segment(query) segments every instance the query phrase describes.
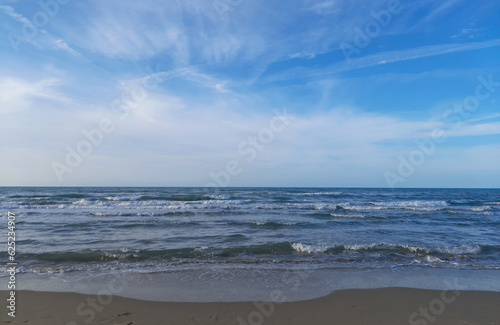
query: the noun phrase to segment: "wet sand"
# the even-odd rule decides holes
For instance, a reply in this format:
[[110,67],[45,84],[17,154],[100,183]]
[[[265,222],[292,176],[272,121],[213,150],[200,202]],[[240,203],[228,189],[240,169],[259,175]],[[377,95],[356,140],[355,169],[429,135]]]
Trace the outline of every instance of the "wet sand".
[[5,305],[0,318],[1,324],[36,324],[45,325],[110,324],[114,325],[197,324],[315,324],[359,324],[405,324],[496,325],[500,324],[500,292],[470,291],[446,291],[400,288],[381,288],[379,289],[360,289],[336,291],[327,296],[312,300],[281,303],[279,294],[270,297],[276,302],[256,303],[250,302],[184,303],[145,301],[113,296],[84,295],[73,293],[65,293],[22,291],[16,292],[16,318],[8,316],[7,300],[8,292],[0,291]]

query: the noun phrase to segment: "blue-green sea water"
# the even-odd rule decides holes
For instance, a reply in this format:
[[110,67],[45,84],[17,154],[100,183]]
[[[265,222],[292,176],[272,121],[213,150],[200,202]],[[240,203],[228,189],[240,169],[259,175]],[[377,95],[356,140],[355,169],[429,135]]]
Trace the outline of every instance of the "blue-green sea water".
[[[105,275],[111,271],[138,275],[179,274],[208,274],[225,270],[252,270],[256,272],[286,272],[292,270],[328,273],[341,271],[402,270],[418,273],[433,269],[500,272],[500,189],[393,189],[339,188],[42,188],[0,187],[0,216],[6,217],[8,212],[16,213],[16,248],[20,274],[29,279],[35,276],[64,280],[79,275]],[[0,258],[6,261],[8,257],[6,250],[2,250]],[[0,218],[5,221],[5,238],[7,233],[6,218]]]

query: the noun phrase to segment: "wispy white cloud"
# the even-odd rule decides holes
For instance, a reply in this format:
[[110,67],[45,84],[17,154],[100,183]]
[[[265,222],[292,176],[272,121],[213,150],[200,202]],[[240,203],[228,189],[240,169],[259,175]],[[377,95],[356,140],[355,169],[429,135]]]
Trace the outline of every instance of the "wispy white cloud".
[[462,126],[456,130],[450,131],[448,136],[473,136],[492,135],[496,135],[500,134],[500,122],[496,122],[494,123],[486,123],[470,125],[466,125]]
[[55,41],[54,39],[54,45],[55,43],[56,47],[69,53],[76,56],[81,56],[81,54],[75,50],[68,46],[68,45],[64,40],[60,39],[56,39]]
[[340,9],[339,2],[335,0],[325,0],[323,1],[315,1],[309,4],[311,6],[307,9],[315,12],[315,13],[324,15],[327,14],[331,14],[331,13],[339,10]]
[[183,22],[183,8],[186,4],[174,2],[147,1],[143,2],[131,1],[125,1],[118,3],[96,1],[92,6],[83,6],[82,9],[88,12],[82,25],[68,26],[68,30],[63,31],[73,43],[77,43],[82,47],[90,51],[100,53],[110,57],[131,60],[139,60],[152,57],[160,53],[164,53],[179,65],[188,64],[190,59],[189,42]]
[[435,20],[440,18],[451,10],[455,8],[461,2],[464,0],[446,0],[438,2],[431,1],[432,4],[436,6],[431,12],[411,28],[414,30],[419,30],[425,27],[431,26],[431,22]]
[[[30,110],[32,118],[24,122],[24,136],[50,142],[51,146],[45,146],[43,151],[37,149],[37,144],[25,140],[23,146],[17,145],[20,140],[14,137],[4,138],[0,144],[0,152],[12,158],[0,160],[3,172],[2,177],[3,184],[16,184],[16,179],[23,168],[32,168],[31,184],[58,185],[57,180],[48,167],[53,160],[64,161],[66,153],[65,146],[75,146],[83,137],[80,130],[95,128],[102,117],[109,117],[114,121],[116,128],[77,171],[66,179],[72,184],[102,184],[104,178],[108,184],[136,184],[138,174],[143,184],[203,185],[209,181],[209,172],[223,169],[229,159],[237,159],[245,168],[243,174],[234,180],[233,185],[252,184],[256,175],[266,175],[268,184],[283,182],[300,185],[297,175],[313,166],[310,181],[323,174],[330,181],[334,181],[333,175],[349,175],[357,167],[358,179],[368,180],[373,185],[384,185],[377,178],[396,158],[401,148],[383,145],[389,141],[405,141],[412,144],[414,139],[427,137],[434,128],[451,128],[452,124],[431,120],[416,121],[409,119],[396,118],[386,114],[374,113],[369,114],[351,107],[333,107],[328,111],[293,116],[292,123],[282,132],[276,134],[274,138],[250,165],[238,151],[238,146],[250,136],[256,136],[261,129],[268,127],[274,113],[230,110],[216,102],[209,104],[187,105],[184,98],[152,91],[130,111],[130,115],[124,120],[109,114],[107,107],[96,108],[93,112],[86,110],[48,110],[49,103],[40,109],[40,102],[32,99],[60,100],[58,81],[50,79],[33,82],[3,78],[0,89],[10,89],[3,92],[0,100],[11,100],[0,104]],[[476,125],[467,126],[455,133],[449,133],[450,138],[456,136],[490,134],[500,129],[498,123],[490,123],[486,120],[475,120]],[[2,121],[7,125],[19,124],[19,114],[3,114]],[[336,176],[337,184],[341,181],[348,185],[347,178]],[[129,88],[136,81],[124,82]],[[84,107],[86,103],[72,103],[76,106]],[[36,158],[37,163],[26,163]]]
[[64,94],[57,90],[60,80],[55,78],[48,78],[37,81],[30,81],[9,77],[0,78],[0,115],[12,112],[20,112],[27,109],[32,109],[36,107],[36,103],[40,101],[50,101],[54,103],[65,104],[69,103],[70,101]]
[[30,25],[32,24],[31,21],[22,15],[16,12],[15,11],[11,6],[1,5],[0,6],[0,11],[2,11],[2,12],[16,21],[22,24]]
[[325,67],[321,69],[313,68],[315,69],[296,68],[290,69],[280,73],[266,77],[266,81],[276,81],[303,78],[309,78],[348,71],[397,62],[411,60],[457,52],[469,51],[493,47],[500,46],[500,38],[488,41],[471,43],[456,43],[426,46],[409,49],[385,52],[375,54],[353,59]]
[[457,34],[453,34],[450,38],[454,39],[454,38],[473,39],[477,38],[478,36],[482,36],[486,33],[486,28],[479,28],[475,27],[475,23],[471,23],[470,22],[469,27],[461,28]]
[[[81,56],[81,54],[69,46],[63,39],[55,37],[45,29],[39,29],[27,18],[21,14],[17,13],[13,7],[4,5],[0,5],[0,13],[1,11],[16,22],[22,24],[16,27],[18,32],[11,32],[11,36],[22,41],[16,46],[19,46],[23,43],[29,43],[36,46],[38,49],[45,50],[49,49],[50,50],[56,49],[61,50],[76,56]],[[37,33],[26,35],[23,34],[23,26],[31,26]]]
[[[187,81],[194,85],[200,86],[201,88],[214,90],[219,93],[227,93],[231,92],[226,87],[228,80],[220,79],[199,71],[199,67],[189,66],[178,68],[172,70],[156,72],[146,76],[146,78],[150,78],[159,84],[173,80],[182,80]],[[144,82],[144,77],[143,77],[119,81],[123,88],[128,89],[139,86]]]
[[[481,104],[481,113],[489,118],[472,117],[459,128],[435,117],[469,89],[462,76],[470,77],[467,82],[484,72],[487,63],[462,67],[464,71],[415,65],[409,70],[393,68],[393,63],[500,46],[500,39],[471,43],[429,45],[416,28],[410,41],[405,40],[413,19],[424,20],[436,30],[442,27],[457,4],[455,0],[439,2],[425,0],[404,2],[404,10],[385,27],[366,53],[381,52],[324,67],[329,57],[339,57],[339,42],[352,40],[356,29],[375,19],[370,12],[387,9],[387,1],[299,0],[292,5],[287,2],[243,1],[222,19],[209,1],[116,1],[73,2],[35,38],[29,63],[5,55],[12,64],[5,64],[0,79],[0,114],[3,122],[0,137],[0,181],[19,185],[17,179],[26,169],[27,185],[59,185],[50,167],[52,160],[64,161],[67,146],[74,146],[83,139],[82,130],[96,128],[103,117],[111,118],[117,127],[68,179],[69,184],[204,185],[209,172],[224,169],[229,158],[244,163],[244,171],[232,185],[304,185],[304,173],[313,185],[385,186],[382,173],[398,161],[397,156],[414,148],[414,139],[426,138],[437,128],[448,130],[448,138],[470,137],[470,153],[492,158],[494,146],[478,148],[477,136],[499,134],[500,124],[491,118],[496,93]],[[268,126],[273,114],[270,109],[290,105],[294,121],[260,152],[250,165],[238,151],[239,144]],[[132,92],[144,84],[143,67],[163,61],[165,71],[145,75],[160,83],[132,106],[126,119],[122,119],[109,108],[114,99],[129,98]],[[440,171],[462,159],[444,144],[428,165]],[[322,76],[385,64],[387,73],[366,75],[362,71],[353,79],[335,79]],[[0,5],[0,13],[12,27],[29,22],[17,6]],[[404,84],[404,103],[375,94],[382,84]],[[477,32],[469,25],[458,24],[441,36],[436,35],[432,42],[449,42],[449,36],[460,31],[465,38]],[[425,82],[446,79],[446,94],[433,90]],[[294,78],[312,78],[280,87],[265,82]],[[361,103],[352,95],[357,90],[357,97],[374,96]],[[364,93],[359,91],[365,84],[372,88]],[[462,165],[469,173],[474,167]],[[450,79],[461,79],[455,85]]]
[[[295,7],[282,4],[271,4],[261,1],[244,1],[228,14],[227,19],[221,19],[212,5],[212,1],[196,2],[172,2],[150,1],[139,2],[126,0],[116,4],[108,2],[95,2],[93,7],[84,6],[87,19],[80,25],[67,27],[63,32],[73,42],[90,51],[100,53],[110,57],[135,61],[150,58],[158,55],[172,59],[175,66],[205,64],[222,66],[238,62],[252,64],[258,74],[260,64],[266,66],[291,55],[295,57],[310,57],[330,51],[334,45],[352,35],[355,27],[373,18],[370,14],[370,10],[383,7],[385,1],[377,1],[364,4],[354,4],[349,1],[341,0],[317,3],[306,0],[299,1]],[[335,8],[321,14],[326,16],[318,20],[318,5],[323,8]],[[310,24],[298,26],[297,21],[306,17]],[[341,13],[346,11],[354,13],[348,17]],[[287,14],[280,14],[285,9]]]

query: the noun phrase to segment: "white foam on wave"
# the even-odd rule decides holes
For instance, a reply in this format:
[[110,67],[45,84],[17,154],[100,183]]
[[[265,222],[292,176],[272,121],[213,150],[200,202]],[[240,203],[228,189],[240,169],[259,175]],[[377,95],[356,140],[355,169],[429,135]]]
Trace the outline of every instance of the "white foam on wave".
[[223,200],[230,200],[232,198],[231,195],[210,195],[208,196],[212,199]]
[[377,248],[396,248],[401,247],[406,249],[413,253],[429,252],[429,250],[425,248],[417,246],[405,245],[401,245],[385,243],[373,243],[369,244],[358,244],[348,245],[350,244],[343,245],[346,250],[357,251],[370,249]]
[[311,196],[328,195],[341,195],[344,193],[342,192],[308,192],[306,193],[294,193],[295,195],[302,196]]
[[257,221],[251,222],[252,224],[257,225],[259,226],[268,224],[272,223],[280,225],[291,226],[298,224],[295,222],[287,222],[275,221],[271,220],[267,221],[263,220],[265,221]]
[[433,207],[446,207],[450,205],[445,201],[430,201],[414,200],[412,201],[400,201],[378,202],[370,202],[368,203],[376,206],[396,208],[410,208]]
[[425,257],[425,261],[429,262],[430,263],[443,263],[446,262],[441,259],[440,258],[428,255]]
[[[349,202],[340,203],[335,205],[335,207],[339,207],[343,209],[349,210],[360,211],[375,211],[389,209],[395,209],[395,208],[407,210],[422,211],[435,211],[443,208],[448,206],[448,203],[444,201],[421,201],[418,200],[414,201],[400,201],[378,202],[368,202],[368,205],[354,205]],[[328,207],[328,205],[323,205],[323,208]]]
[[139,195],[125,195],[111,196],[111,195],[103,198],[104,200],[109,201],[135,201],[141,198],[143,196]]
[[470,254],[476,254],[480,253],[481,249],[482,248],[478,245],[461,245],[463,246],[458,246],[448,247],[448,246],[437,248],[437,251],[443,253],[451,254],[455,255]]
[[200,204],[200,203],[204,205],[240,205],[250,201],[251,200],[242,200],[222,199],[212,199],[210,200],[196,201],[190,202],[192,201],[188,201],[189,204],[194,205]]
[[308,254],[317,253],[321,253],[326,251],[331,246],[323,245],[311,245],[300,243],[292,243],[292,246],[294,250],[300,253],[310,253]]
[[331,248],[340,247],[347,251],[361,251],[368,250],[376,248],[384,249],[385,248],[396,248],[401,247],[406,249],[413,253],[429,253],[428,249],[422,247],[407,245],[402,245],[383,243],[357,244],[346,244],[326,245],[322,244],[312,245],[300,243],[293,243],[292,246],[297,252],[304,253],[322,253]]
[[358,214],[350,215],[344,215],[331,213],[330,215],[335,218],[357,218],[362,219],[360,218],[365,218],[365,216],[363,215],[356,215]]
[[366,245],[361,244],[347,245],[349,244],[343,245],[346,250],[358,251],[361,250],[372,248],[377,246],[381,244],[374,243],[372,244],[364,244]]
[[488,211],[482,210],[484,211],[479,210],[475,210],[473,211],[469,209],[464,209],[466,210],[450,210],[446,212],[451,214],[468,215],[484,215],[489,216],[493,214],[493,213]]
[[428,253],[430,251],[427,249],[422,247],[407,245],[403,245],[401,246],[409,250],[414,253],[417,253],[421,251],[424,251]]
[[100,217],[109,216],[110,214],[99,212],[95,212],[93,213],[90,214],[97,217]]
[[492,207],[490,206],[482,206],[484,207],[481,207],[471,208],[467,210],[480,212],[485,211],[492,210]]
[[79,200],[72,203],[75,205],[86,206],[88,206],[88,201],[84,199]]
[[370,206],[352,205],[353,204],[346,202],[348,203],[341,203],[336,205],[335,207],[339,207],[343,209],[349,210],[360,211],[366,211],[381,210],[385,207],[379,206]]

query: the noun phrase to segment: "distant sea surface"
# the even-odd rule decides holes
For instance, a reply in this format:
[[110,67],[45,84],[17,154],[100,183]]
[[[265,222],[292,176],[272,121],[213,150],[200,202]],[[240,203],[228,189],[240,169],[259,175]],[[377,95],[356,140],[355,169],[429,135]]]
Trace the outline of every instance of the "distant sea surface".
[[[20,272],[25,274],[54,275],[76,272],[85,272],[94,275],[112,270],[145,274],[192,270],[215,270],[219,268],[269,270],[373,270],[403,268],[434,268],[460,270],[500,270],[500,189],[393,189],[341,188],[181,188],[64,188],[0,187],[0,214],[5,218],[8,211],[16,214],[17,257]],[[3,249],[0,257],[6,262],[8,255]]]

